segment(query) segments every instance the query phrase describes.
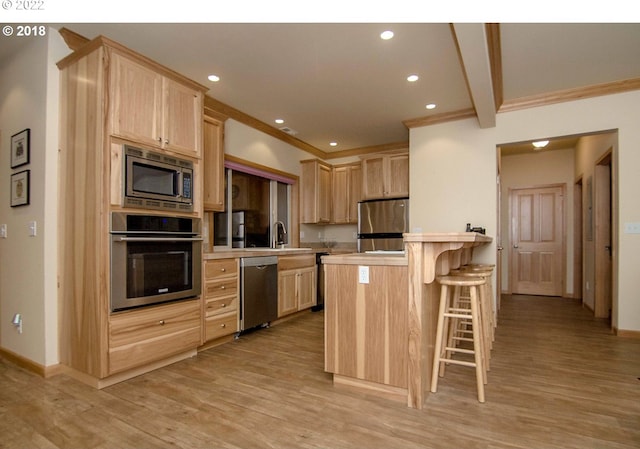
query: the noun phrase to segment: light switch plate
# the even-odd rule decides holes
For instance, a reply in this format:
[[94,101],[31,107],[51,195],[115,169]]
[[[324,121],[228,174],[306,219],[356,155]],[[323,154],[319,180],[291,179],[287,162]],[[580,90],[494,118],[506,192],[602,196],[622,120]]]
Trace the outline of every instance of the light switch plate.
[[7,224],[0,224],[0,238],[7,238]]
[[362,284],[369,284],[369,267],[367,266],[359,266],[358,269],[358,275],[359,283]]
[[29,236],[34,237],[37,235],[37,226],[36,221],[29,221],[28,224]]
[[640,223],[635,222],[637,223],[625,223],[624,232],[624,233],[629,234],[640,234]]

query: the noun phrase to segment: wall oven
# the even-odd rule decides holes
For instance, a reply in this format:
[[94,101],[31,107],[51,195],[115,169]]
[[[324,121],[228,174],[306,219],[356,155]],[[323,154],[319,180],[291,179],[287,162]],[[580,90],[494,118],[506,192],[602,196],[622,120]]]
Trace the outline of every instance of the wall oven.
[[201,292],[201,263],[202,249],[201,222],[199,218],[148,215],[113,212],[111,216],[111,311],[114,312],[131,308],[197,297]]
[[193,163],[187,160],[124,145],[124,206],[149,209],[172,210],[179,212],[193,212]]

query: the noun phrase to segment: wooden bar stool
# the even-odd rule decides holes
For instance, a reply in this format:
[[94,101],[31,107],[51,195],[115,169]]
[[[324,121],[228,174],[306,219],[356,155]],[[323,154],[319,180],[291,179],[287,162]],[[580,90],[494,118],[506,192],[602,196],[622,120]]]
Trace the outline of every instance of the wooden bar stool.
[[[491,298],[488,293],[487,286],[490,282],[491,272],[488,271],[460,269],[451,271],[453,275],[466,278],[482,279],[486,282],[478,288],[478,304],[482,327],[481,330],[483,338],[483,361],[486,370],[490,371],[490,362],[493,336],[493,332]],[[470,326],[468,320],[462,323],[465,327],[458,326],[453,332],[449,331],[449,345],[464,339],[460,337],[461,333],[469,333],[468,327]],[[463,291],[455,295],[460,296],[459,303],[463,306],[468,304],[470,293],[470,287],[460,287]],[[454,304],[456,299],[454,295]]]
[[[487,381],[484,359],[484,347],[480,307],[479,301],[480,289],[486,282],[485,278],[454,276],[438,276],[437,280],[441,286],[441,290],[432,373],[431,384],[431,392],[436,393],[439,377],[444,376],[445,363],[456,364],[475,368],[478,397],[479,402],[485,402],[484,391],[484,385]],[[448,344],[448,329],[453,319],[470,319],[472,330],[472,349],[458,347]],[[456,293],[455,289],[460,287],[468,287],[470,294],[470,308],[457,307],[454,303]],[[473,355],[473,361],[452,358],[457,353]]]

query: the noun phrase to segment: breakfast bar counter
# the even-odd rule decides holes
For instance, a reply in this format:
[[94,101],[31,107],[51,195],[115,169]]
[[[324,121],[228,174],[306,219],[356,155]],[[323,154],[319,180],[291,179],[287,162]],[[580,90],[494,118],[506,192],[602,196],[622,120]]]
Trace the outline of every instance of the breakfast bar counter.
[[359,387],[405,401],[409,407],[422,409],[429,390],[440,286],[435,282],[436,276],[446,274],[451,270],[471,261],[473,248],[490,243],[493,238],[477,233],[458,233],[416,233],[404,234],[404,254],[382,252],[324,256],[322,260],[325,271],[325,371],[332,373],[334,383]]

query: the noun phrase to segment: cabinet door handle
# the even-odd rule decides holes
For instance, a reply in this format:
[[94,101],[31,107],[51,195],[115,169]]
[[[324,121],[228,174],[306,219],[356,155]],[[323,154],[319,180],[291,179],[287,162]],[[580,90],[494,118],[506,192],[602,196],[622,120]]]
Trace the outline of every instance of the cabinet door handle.
[[221,328],[225,328],[226,326],[227,325],[223,323],[222,325],[221,323]]
[[159,325],[163,326],[165,323],[165,321],[164,320],[160,320],[159,323]]
[[157,140],[158,142],[162,142],[162,137],[158,137]]
[[165,139],[164,142],[165,144],[169,144],[169,140],[167,139]]
[[226,268],[221,268],[220,270],[221,272],[225,272],[226,270]]
[[222,303],[221,306],[222,308],[226,307],[226,304]]
[[223,291],[225,288],[225,286],[224,285],[220,287]]

